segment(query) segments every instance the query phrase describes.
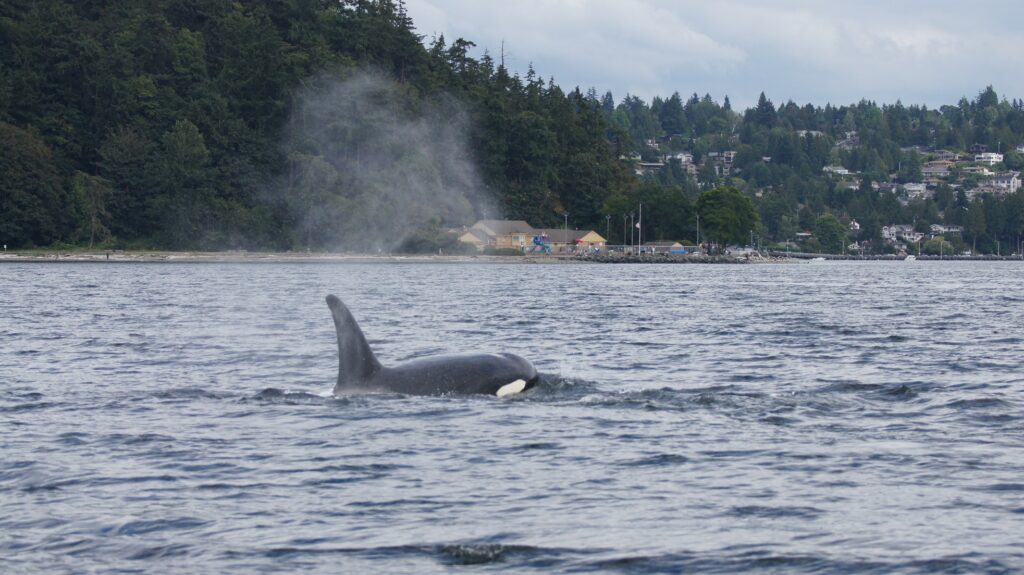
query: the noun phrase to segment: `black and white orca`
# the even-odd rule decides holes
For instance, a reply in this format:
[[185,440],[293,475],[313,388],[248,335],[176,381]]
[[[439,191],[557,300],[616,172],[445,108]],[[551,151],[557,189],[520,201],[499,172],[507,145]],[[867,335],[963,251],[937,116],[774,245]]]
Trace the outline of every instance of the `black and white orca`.
[[435,356],[418,359],[393,367],[384,367],[378,362],[350,311],[335,295],[328,295],[326,301],[332,313],[336,331],[339,351],[339,370],[334,395],[374,392],[394,392],[413,395],[484,394],[503,397],[523,392],[535,386],[538,380],[537,371],[529,360],[510,353]]

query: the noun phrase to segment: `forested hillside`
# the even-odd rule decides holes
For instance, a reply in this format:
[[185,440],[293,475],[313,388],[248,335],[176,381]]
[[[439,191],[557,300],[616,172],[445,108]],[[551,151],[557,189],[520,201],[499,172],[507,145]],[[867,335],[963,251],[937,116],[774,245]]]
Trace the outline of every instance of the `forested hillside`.
[[[397,218],[405,228],[469,225],[477,215],[529,218],[535,225],[556,224],[568,210],[580,224],[597,221],[606,195],[614,191],[628,193],[636,184],[611,140],[597,105],[576,91],[566,92],[533,74],[517,78],[490,57],[469,58],[470,42],[438,39],[426,47],[399,4],[386,0],[271,0],[254,2],[155,0],[140,2],[38,0],[5,0],[0,7],[0,238],[11,246],[96,243],[177,248],[354,248],[359,226],[389,248],[402,238],[365,228]],[[412,130],[421,148],[433,148],[453,139],[444,150],[467,155],[460,163],[417,153],[400,136]],[[430,194],[454,187],[468,188],[462,205],[431,211]],[[415,206],[406,206],[409,194],[379,198],[411,183],[422,186]],[[303,137],[312,126],[320,132],[316,138]],[[381,139],[383,129],[402,133]],[[377,217],[366,223],[352,213]]]
[[[449,241],[440,230],[469,224],[479,217],[525,219],[537,227],[562,225],[590,227],[620,243],[625,219],[643,202],[646,239],[696,239],[697,210],[707,222],[730,221],[735,233],[719,232],[721,239],[740,240],[753,231],[765,242],[785,242],[811,233],[814,249],[837,250],[853,240],[873,252],[893,249],[882,237],[883,225],[904,223],[924,231],[933,223],[962,226],[955,244],[992,252],[1024,232],[1023,193],[991,187],[989,179],[1024,166],[1016,147],[1024,142],[1024,102],[1001,100],[992,88],[942,109],[864,102],[849,106],[774,105],[763,93],[756,107],[740,112],[707,96],[656,98],[652,101],[564,89],[531,69],[524,77],[509,73],[498,54],[478,57],[470,40],[423,39],[399,2],[388,0],[150,0],[131,2],[92,0],[1,0],[0,5],[0,241],[14,247],[61,245],[219,249],[432,249]],[[939,157],[952,157],[949,175],[928,179],[921,171]],[[981,150],[1003,154],[989,176],[974,160]],[[754,221],[736,216],[754,204]],[[861,231],[846,233],[854,219]]]

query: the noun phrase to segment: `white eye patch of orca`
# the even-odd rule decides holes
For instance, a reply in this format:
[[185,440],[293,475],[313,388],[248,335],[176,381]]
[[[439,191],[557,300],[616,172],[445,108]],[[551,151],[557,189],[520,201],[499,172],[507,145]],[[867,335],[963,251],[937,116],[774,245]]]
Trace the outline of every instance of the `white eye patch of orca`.
[[499,388],[496,393],[497,397],[504,397],[515,394],[520,393],[525,389],[526,381],[522,379],[518,379]]

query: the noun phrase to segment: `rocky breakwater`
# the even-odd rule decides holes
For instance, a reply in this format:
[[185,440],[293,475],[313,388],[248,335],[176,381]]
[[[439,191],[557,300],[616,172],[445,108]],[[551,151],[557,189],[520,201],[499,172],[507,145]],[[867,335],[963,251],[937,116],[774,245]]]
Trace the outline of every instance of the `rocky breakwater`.
[[729,255],[690,255],[668,254],[612,254],[583,255],[577,257],[577,260],[596,263],[629,264],[736,264],[758,263],[760,261],[769,261],[765,259],[750,259],[743,257],[736,257]]

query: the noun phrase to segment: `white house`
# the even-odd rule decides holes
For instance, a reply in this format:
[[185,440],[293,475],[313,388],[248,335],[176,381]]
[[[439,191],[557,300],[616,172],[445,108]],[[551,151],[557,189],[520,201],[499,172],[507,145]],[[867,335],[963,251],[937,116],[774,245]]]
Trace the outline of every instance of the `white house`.
[[962,226],[957,225],[953,225],[931,224],[931,230],[933,234],[962,233],[963,229]]
[[679,160],[683,164],[692,164],[694,159],[692,153],[686,152],[677,152],[667,156],[667,160],[674,159]]
[[903,187],[908,199],[917,199],[930,197],[931,195],[927,189],[926,184],[922,183],[905,183]]
[[850,171],[842,166],[826,166],[823,168],[823,172],[841,176],[850,175]]
[[1021,181],[1017,172],[1003,172],[996,175],[987,180],[986,184],[995,187],[1005,189],[1007,194],[1015,193],[1021,187]]
[[983,153],[975,155],[974,161],[978,163],[982,163],[986,164],[990,166],[1003,162],[1003,154],[986,152],[987,153]]
[[904,225],[894,224],[887,226],[883,226],[882,231],[882,235],[883,239],[890,242],[894,242],[898,239],[911,242],[917,242],[921,240],[924,234],[915,231],[913,225]]

